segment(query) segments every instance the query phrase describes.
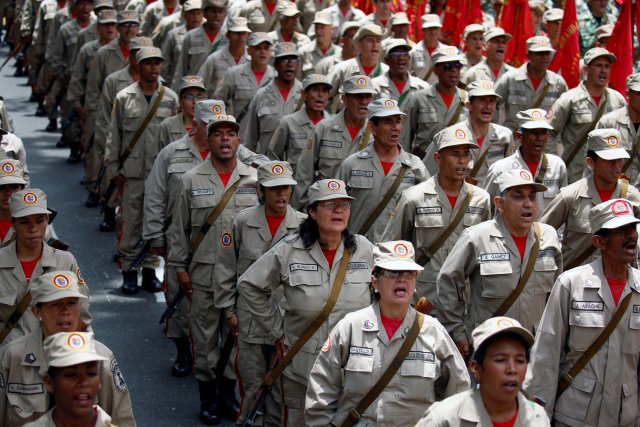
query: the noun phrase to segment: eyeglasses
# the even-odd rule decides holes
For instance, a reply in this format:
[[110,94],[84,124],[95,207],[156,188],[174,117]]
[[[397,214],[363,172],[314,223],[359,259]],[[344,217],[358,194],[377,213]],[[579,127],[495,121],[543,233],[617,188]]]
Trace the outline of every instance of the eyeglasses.
[[388,270],[382,269],[379,274],[379,276],[384,276],[391,279],[397,279],[401,277],[404,278],[415,278],[417,275],[417,271],[402,271]]
[[192,100],[200,101],[204,100],[207,98],[203,95],[199,95],[187,94],[186,95],[182,95],[181,98],[188,101],[194,101]]
[[137,27],[141,24],[138,23],[130,22],[126,22],[122,23],[119,23],[118,26],[126,27],[128,28],[133,27]]
[[276,61],[286,63],[295,64],[299,63],[299,58],[295,57],[287,57],[283,58],[280,58]]
[[350,209],[351,205],[351,201],[345,201],[337,202],[331,201],[327,201],[325,202],[319,202],[318,205],[328,209],[331,210],[335,210],[338,208],[342,210],[346,210]]
[[409,51],[393,51],[395,52],[391,52],[387,55],[390,56],[392,58],[398,58],[405,57],[409,57],[410,55]]
[[456,63],[446,63],[442,65],[443,70],[446,71],[450,71],[455,68],[459,70],[463,68],[463,65],[460,63],[458,62],[454,62]]

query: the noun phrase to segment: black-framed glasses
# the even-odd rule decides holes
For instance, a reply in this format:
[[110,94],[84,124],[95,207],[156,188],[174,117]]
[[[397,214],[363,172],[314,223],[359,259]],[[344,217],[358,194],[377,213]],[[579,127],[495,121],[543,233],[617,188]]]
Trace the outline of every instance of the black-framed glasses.
[[296,64],[299,63],[299,58],[297,57],[284,57],[282,58],[278,58],[278,62],[288,63],[292,64]]
[[380,272],[379,276],[384,276],[391,279],[397,279],[401,277],[404,278],[415,278],[417,275],[417,271],[411,270],[404,271],[388,270],[382,269]]
[[450,71],[455,68],[459,70],[463,68],[463,66],[461,63],[457,62],[449,62],[444,64],[443,63],[442,67],[444,71]]
[[339,202],[331,201],[326,201],[322,202],[319,202],[318,205],[330,210],[335,210],[338,208],[342,210],[346,210],[350,209],[351,205],[351,201],[343,201]]
[[188,101],[194,101],[192,100],[201,101],[207,99],[205,95],[200,95],[188,94],[184,94],[186,95],[182,95],[181,98]]
[[393,51],[388,54],[391,58],[396,58],[409,57],[410,55],[409,51],[403,50],[401,51]]

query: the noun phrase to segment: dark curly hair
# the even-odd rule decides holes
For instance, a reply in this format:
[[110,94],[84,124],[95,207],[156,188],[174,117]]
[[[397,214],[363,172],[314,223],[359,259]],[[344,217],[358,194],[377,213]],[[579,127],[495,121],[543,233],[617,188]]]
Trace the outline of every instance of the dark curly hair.
[[[302,239],[305,248],[310,248],[317,240],[321,247],[327,247],[320,239],[318,226],[316,221],[311,217],[310,212],[312,211],[317,212],[318,202],[315,202],[310,205],[307,208],[309,215],[306,219],[300,226],[300,236]],[[355,235],[349,232],[348,228],[345,228],[342,233],[345,247],[350,248],[354,251],[358,248],[357,247]]]

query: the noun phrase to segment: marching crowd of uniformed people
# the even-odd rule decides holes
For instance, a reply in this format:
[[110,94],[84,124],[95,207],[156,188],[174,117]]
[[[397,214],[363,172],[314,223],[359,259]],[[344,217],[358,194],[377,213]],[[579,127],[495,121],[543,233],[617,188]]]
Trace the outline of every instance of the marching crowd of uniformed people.
[[[577,0],[582,51],[580,84],[570,90],[561,74],[549,70],[559,45],[564,1],[529,0],[535,34],[526,41],[526,63],[516,68],[504,62],[513,36],[494,24],[503,0],[484,2],[483,23],[465,27],[462,49],[442,43],[443,1],[430,1],[425,15],[408,17],[404,1],[374,0],[368,15],[347,0],[14,0],[5,7],[6,38],[16,56],[16,75],[28,76],[38,116],[48,117],[47,131],[63,130],[57,146],[70,148],[68,162],[85,164],[86,208],[104,208],[100,231],[117,234],[116,263],[122,274],[121,293],[164,292],[168,308],[163,332],[177,347],[171,375],[198,379],[200,423],[216,426],[224,417],[241,426],[640,426],[640,279],[637,230],[640,214],[640,72],[628,75],[624,94],[607,86],[616,56],[606,49],[617,11],[601,0]],[[89,287],[66,243],[56,239],[45,192],[31,187],[25,148],[3,103],[0,109],[0,426],[136,426],[128,388],[114,354],[93,336]],[[163,263],[163,281],[155,272]]]

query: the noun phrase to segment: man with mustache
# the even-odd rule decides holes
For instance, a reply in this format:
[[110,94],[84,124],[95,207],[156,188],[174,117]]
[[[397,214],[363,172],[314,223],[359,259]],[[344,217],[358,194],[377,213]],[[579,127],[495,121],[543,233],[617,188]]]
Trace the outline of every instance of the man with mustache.
[[622,145],[620,132],[614,129],[596,129],[588,134],[587,145],[586,164],[591,169],[592,173],[576,182],[561,189],[559,193],[546,208],[539,220],[558,229],[564,225],[562,253],[565,266],[570,269],[591,261],[597,256],[596,247],[591,244],[592,231],[589,226],[588,214],[591,208],[599,204],[615,198],[625,198],[634,206],[640,206],[640,192],[625,180],[619,178],[623,164],[629,155]]
[[461,80],[466,86],[476,80],[488,80],[494,82],[505,73],[514,69],[514,68],[504,62],[504,58],[507,48],[507,43],[512,39],[512,35],[507,33],[501,27],[494,27],[487,30],[483,33],[484,46],[486,53],[486,58],[481,59],[479,63],[467,69],[464,73]]
[[[600,250],[601,256],[586,265],[567,271],[556,280],[543,315],[531,353],[531,359],[523,387],[527,393],[547,402],[545,407],[548,417],[555,419],[555,426],[597,425],[602,426],[632,426],[638,420],[637,381],[640,350],[640,334],[638,330],[638,308],[640,304],[640,271],[630,266],[637,261],[638,220],[633,213],[634,209],[627,199],[612,199],[589,209],[590,243]],[[579,359],[590,354],[581,369],[574,369]],[[592,343],[601,337],[602,343],[592,347]],[[603,332],[611,326],[611,333]],[[614,313],[620,316],[616,322]]]
[[529,171],[522,169],[512,169],[501,174],[498,178],[500,194],[493,199],[499,213],[495,218],[464,230],[443,264],[437,279],[437,303],[439,310],[439,319],[451,336],[465,359],[469,354],[471,330],[489,318],[504,315],[517,320],[529,331],[535,332],[542,316],[548,294],[563,265],[560,244],[555,229],[549,225],[534,222],[538,211],[536,192],[547,191],[545,186],[534,181]]
[[553,128],[551,132],[551,137],[558,137],[563,146],[563,153],[562,157],[567,167],[569,183],[577,182],[583,175],[584,169],[583,159],[586,151],[587,134],[594,128],[596,123],[604,114],[625,106],[625,99],[620,93],[607,87],[609,80],[611,64],[616,63],[616,57],[604,48],[593,48],[588,51],[584,59],[587,78],[576,87],[562,94],[553,104],[549,122]]

